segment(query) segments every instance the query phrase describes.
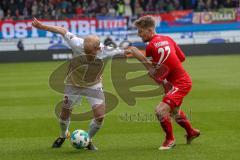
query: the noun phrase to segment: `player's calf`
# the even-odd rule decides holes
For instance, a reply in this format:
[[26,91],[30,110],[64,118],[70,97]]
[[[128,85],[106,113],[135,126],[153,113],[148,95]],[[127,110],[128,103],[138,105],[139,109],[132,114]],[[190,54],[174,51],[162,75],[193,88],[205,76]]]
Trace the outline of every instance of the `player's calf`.
[[165,133],[166,134],[165,139],[163,143],[159,148],[159,150],[163,150],[173,148],[175,146],[175,142],[173,132],[171,120],[170,113],[170,106],[167,104],[163,102],[161,102],[160,105],[157,106],[155,111],[156,113],[156,115],[160,123],[162,128]]

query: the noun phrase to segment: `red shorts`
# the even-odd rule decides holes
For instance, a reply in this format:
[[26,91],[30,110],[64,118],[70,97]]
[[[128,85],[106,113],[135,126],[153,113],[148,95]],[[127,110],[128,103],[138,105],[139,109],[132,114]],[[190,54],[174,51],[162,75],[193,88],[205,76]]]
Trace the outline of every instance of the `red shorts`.
[[168,92],[166,94],[161,101],[167,104],[172,108],[170,109],[175,109],[177,107],[181,106],[182,102],[183,102],[183,98],[190,92],[192,86],[192,82],[190,77],[189,76],[185,76],[176,80],[173,84],[174,88]]

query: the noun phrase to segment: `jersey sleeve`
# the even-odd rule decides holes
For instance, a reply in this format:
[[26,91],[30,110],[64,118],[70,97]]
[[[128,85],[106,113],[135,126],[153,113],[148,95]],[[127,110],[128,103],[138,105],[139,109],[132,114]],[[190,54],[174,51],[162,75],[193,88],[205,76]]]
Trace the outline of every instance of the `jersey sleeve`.
[[176,54],[178,58],[180,61],[181,62],[185,61],[185,55],[181,49],[174,40],[169,37],[174,46],[175,50],[176,50]]
[[116,55],[124,55],[124,49],[118,47],[116,48],[111,47],[107,46],[104,46],[100,55],[101,58],[105,59],[106,58],[110,58]]
[[185,61],[185,55],[179,46],[175,43],[176,54],[180,61],[181,62]]
[[67,43],[72,49],[81,48],[83,48],[83,44],[84,40],[83,38],[78,37],[75,35],[69,32],[67,32],[63,37],[64,39]]

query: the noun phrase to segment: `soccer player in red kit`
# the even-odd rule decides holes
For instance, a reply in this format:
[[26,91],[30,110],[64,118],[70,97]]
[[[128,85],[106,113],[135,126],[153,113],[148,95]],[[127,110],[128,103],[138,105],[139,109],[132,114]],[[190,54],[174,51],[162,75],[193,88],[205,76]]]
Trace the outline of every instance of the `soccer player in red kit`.
[[192,86],[192,82],[190,77],[183,67],[181,63],[185,60],[185,55],[176,43],[170,37],[156,34],[155,29],[155,23],[154,19],[150,16],[144,16],[135,21],[135,25],[138,30],[138,36],[141,37],[144,42],[149,42],[146,48],[146,56],[152,58],[152,62],[142,55],[139,50],[133,47],[131,48],[134,56],[144,64],[149,71],[149,75],[159,84],[163,85],[165,90],[165,94],[162,100],[155,110],[156,115],[166,135],[165,139],[162,144],[159,148],[161,150],[170,149],[175,146],[175,138],[174,138],[171,120],[171,117],[174,118],[177,123],[186,130],[187,134],[186,136],[187,144],[190,144],[192,140],[200,135],[200,131],[192,127],[184,112],[180,109],[183,99],[190,91]]

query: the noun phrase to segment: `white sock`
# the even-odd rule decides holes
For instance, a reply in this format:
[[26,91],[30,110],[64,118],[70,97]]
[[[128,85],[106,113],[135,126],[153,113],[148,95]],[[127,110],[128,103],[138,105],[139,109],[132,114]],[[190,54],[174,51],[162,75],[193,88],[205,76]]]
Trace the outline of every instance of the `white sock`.
[[102,126],[102,122],[99,122],[94,119],[90,122],[89,126],[89,130],[88,133],[91,140],[94,136]]
[[70,121],[68,120],[64,121],[64,120],[59,119],[60,128],[61,130],[60,137],[65,138],[67,137],[68,129],[69,129]]

